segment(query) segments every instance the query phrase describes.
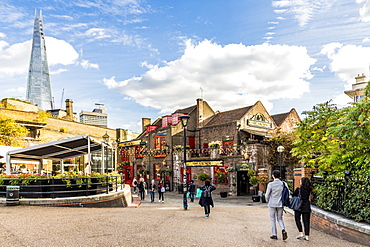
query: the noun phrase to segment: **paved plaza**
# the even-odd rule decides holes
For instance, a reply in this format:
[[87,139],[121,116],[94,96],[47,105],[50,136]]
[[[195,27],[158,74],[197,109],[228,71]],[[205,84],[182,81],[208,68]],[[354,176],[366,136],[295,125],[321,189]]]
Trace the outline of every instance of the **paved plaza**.
[[289,237],[285,240],[272,240],[268,238],[271,234],[267,205],[263,203],[253,203],[249,197],[232,197],[222,198],[218,195],[214,194],[215,207],[211,209],[211,214],[209,218],[204,218],[204,212],[197,202],[189,203],[189,209],[185,211],[182,206],[182,195],[172,192],[165,194],[165,203],[156,201],[151,203],[148,196],[138,207],[122,208],[80,208],[25,206],[0,206],[0,229],[2,230],[0,246],[213,246],[287,246],[315,246],[355,247],[360,245],[336,238],[322,232],[312,229],[309,241],[294,239],[297,234],[293,216],[288,213],[283,215]]

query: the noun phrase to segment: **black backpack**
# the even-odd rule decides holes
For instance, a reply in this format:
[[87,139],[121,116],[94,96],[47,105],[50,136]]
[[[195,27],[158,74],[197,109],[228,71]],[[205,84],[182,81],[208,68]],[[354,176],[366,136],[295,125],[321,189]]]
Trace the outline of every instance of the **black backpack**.
[[207,198],[211,197],[211,193],[210,188],[212,187],[209,186],[208,188],[207,186],[203,192],[203,197]]
[[287,208],[290,204],[290,200],[289,199],[290,195],[289,194],[289,190],[284,182],[283,183],[282,198],[282,202],[283,206],[287,206]]

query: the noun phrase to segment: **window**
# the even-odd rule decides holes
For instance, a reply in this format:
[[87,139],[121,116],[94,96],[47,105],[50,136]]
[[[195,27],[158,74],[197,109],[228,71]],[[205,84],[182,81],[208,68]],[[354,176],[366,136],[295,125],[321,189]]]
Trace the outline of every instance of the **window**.
[[154,172],[153,176],[154,180],[161,180],[161,176],[160,172],[161,168],[161,164],[153,164],[153,172]]
[[222,144],[223,147],[222,148],[223,154],[231,154],[233,152],[233,148],[234,142],[233,140],[228,140],[230,141],[223,141]]
[[144,153],[145,145],[139,145],[135,146],[135,158],[144,158]]
[[166,135],[159,135],[154,137],[154,148],[158,150],[165,149],[166,141]]
[[224,166],[218,166],[220,167],[215,167],[214,172],[214,179],[215,179],[214,183],[217,184],[227,184],[228,182],[228,178],[226,168],[228,167]]
[[129,149],[127,148],[123,148],[125,149],[121,149],[120,154],[121,158],[121,162],[129,162]]

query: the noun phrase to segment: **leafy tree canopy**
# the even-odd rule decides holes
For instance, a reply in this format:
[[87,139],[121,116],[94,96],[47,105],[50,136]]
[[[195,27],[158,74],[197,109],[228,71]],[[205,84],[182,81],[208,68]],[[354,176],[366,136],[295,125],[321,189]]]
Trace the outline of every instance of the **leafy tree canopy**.
[[358,103],[351,103],[351,105],[342,109],[338,109],[336,105],[331,103],[330,101],[322,104],[318,104],[310,111],[302,112],[306,116],[295,133],[297,138],[294,142],[295,147],[292,150],[292,155],[298,157],[306,164],[318,167],[321,171],[325,170],[342,175],[344,171],[349,171],[360,176],[370,173],[370,115],[369,84],[366,89],[366,97]]
[[11,146],[22,146],[22,141],[23,140],[18,137],[26,136],[28,133],[28,129],[23,126],[15,124],[14,120],[11,119],[4,116],[0,116],[0,145]]

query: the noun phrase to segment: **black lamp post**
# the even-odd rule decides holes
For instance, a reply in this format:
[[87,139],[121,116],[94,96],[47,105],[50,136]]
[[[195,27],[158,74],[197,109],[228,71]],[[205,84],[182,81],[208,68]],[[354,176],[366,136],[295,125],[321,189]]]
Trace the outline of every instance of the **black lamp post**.
[[184,116],[180,116],[180,118],[183,128],[184,135],[183,138],[183,149],[184,151],[183,156],[184,154],[183,161],[183,201],[183,205],[185,210],[187,210],[188,205],[187,202],[187,179],[186,160],[186,129],[190,116],[188,115],[182,115]]
[[[108,162],[107,158],[108,152],[108,147],[106,153],[105,151],[105,145],[103,145],[103,148],[102,153],[103,151],[102,160],[102,172],[104,173],[106,169],[107,171],[108,166]],[[108,145],[109,145],[109,141],[110,137],[107,133],[107,132],[101,137],[103,138],[103,142],[107,144]]]
[[282,153],[284,152],[285,148],[281,145],[277,147],[277,151],[278,151],[280,155],[279,154],[279,159],[280,173],[281,179],[282,177]]

